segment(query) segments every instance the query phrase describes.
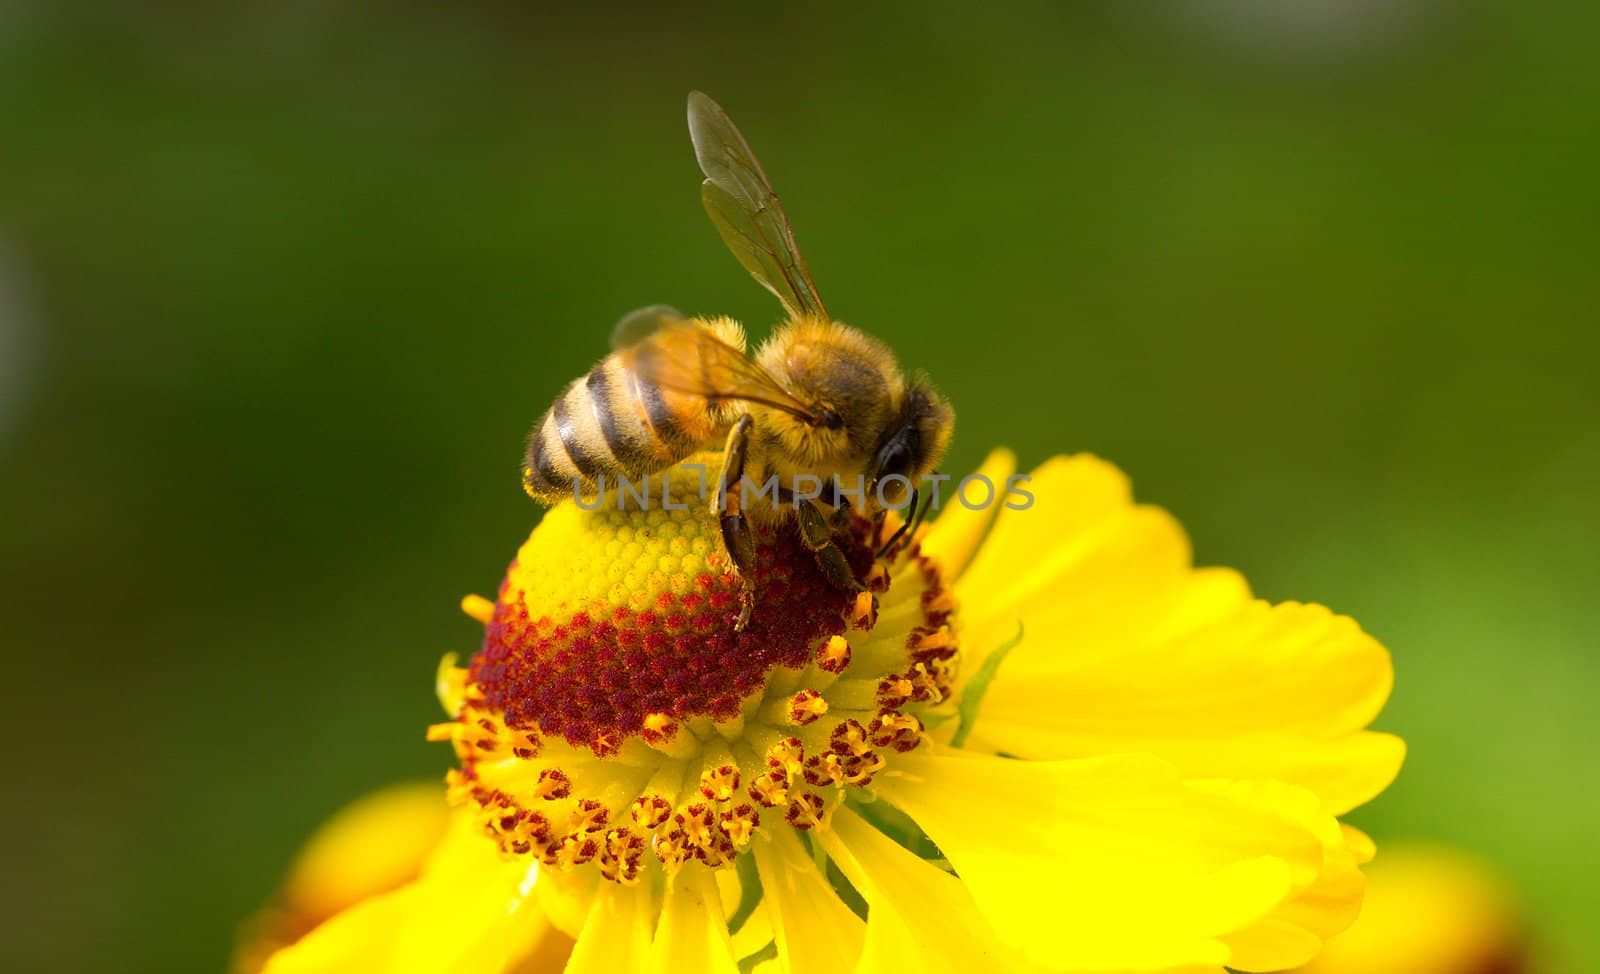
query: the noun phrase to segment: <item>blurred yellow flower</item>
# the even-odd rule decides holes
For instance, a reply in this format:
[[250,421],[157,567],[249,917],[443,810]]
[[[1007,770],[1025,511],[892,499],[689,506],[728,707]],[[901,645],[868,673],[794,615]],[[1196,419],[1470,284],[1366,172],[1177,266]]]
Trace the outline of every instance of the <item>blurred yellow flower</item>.
[[260,969],[272,951],[293,942],[334,915],[369,898],[404,885],[417,877],[423,864],[444,833],[449,810],[436,784],[414,783],[391,786],[353,801],[325,823],[299,851],[274,901],[246,923],[230,969],[236,974],[248,974]]
[[1530,974],[1527,930],[1515,901],[1501,878],[1489,866],[1460,850],[1429,844],[1388,846],[1369,868],[1369,886],[1363,911],[1354,926],[1331,940],[1319,957],[1300,974]]
[[[908,970],[1212,971],[1281,969],[1305,963],[1357,913],[1371,842],[1334,817],[1379,793],[1398,771],[1404,745],[1365,728],[1386,701],[1393,679],[1388,653],[1350,621],[1315,606],[1257,602],[1235,572],[1193,569],[1186,537],[1168,514],[1133,502],[1124,475],[1097,458],[1054,459],[1033,474],[1027,508],[952,506],[908,548],[878,558],[878,529],[859,519],[838,541],[877,598],[839,593],[789,528],[762,532],[754,621],[742,634],[730,630],[738,590],[705,505],[551,510],[516,556],[495,602],[469,599],[465,607],[486,624],[485,644],[467,668],[443,665],[438,689],[451,719],[429,735],[452,743],[462,767],[449,776],[450,797],[468,811],[415,883],[349,910],[274,958],[268,971],[502,971],[557,929],[577,938],[567,971]],[[1003,484],[1015,465],[1002,450],[980,472]],[[693,496],[693,474],[674,473],[677,496]]]

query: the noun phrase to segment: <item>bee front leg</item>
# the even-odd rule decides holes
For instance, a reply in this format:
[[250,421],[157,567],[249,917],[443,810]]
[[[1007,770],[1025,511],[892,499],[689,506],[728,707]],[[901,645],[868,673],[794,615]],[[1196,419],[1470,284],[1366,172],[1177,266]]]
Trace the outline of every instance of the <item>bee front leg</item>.
[[858,593],[866,588],[856,577],[843,552],[835,542],[833,524],[815,501],[807,499],[797,500],[798,517],[801,539],[807,548],[812,551],[820,568],[833,585],[847,591]]
[[835,530],[842,530],[850,525],[853,509],[848,495],[839,489],[837,482],[827,484],[823,499],[832,509],[830,523]]
[[914,486],[911,491],[909,506],[902,515],[902,522],[898,529],[878,549],[876,557],[883,558],[896,552],[896,546],[903,540],[908,543],[915,535],[916,530],[926,512],[926,508],[920,505],[920,492]]
[[725,549],[741,577],[740,612],[734,626],[735,632],[743,631],[747,626],[754,608],[755,594],[753,578],[756,556],[754,536],[742,511],[742,492],[741,487],[748,450],[749,435],[753,425],[753,419],[746,413],[735,422],[726,441],[723,464],[712,506],[712,514],[720,516],[720,527]]

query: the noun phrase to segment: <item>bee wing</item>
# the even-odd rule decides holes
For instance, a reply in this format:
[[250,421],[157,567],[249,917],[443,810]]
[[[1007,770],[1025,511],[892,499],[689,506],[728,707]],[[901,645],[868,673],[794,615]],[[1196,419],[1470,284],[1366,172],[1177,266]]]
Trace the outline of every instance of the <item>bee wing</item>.
[[702,200],[708,215],[732,253],[753,276],[779,299],[789,316],[811,315],[829,317],[795,241],[788,217],[752,149],[724,110],[707,95],[695,90],[688,98],[688,121],[697,160],[707,178],[702,185]]
[[623,351],[654,335],[668,325],[686,323],[681,311],[666,305],[651,305],[630,312],[617,321],[613,329],[610,340],[612,351]]
[[618,349],[627,370],[665,390],[703,397],[712,400],[742,400],[760,403],[789,413],[807,422],[815,422],[815,410],[791,395],[773,376],[741,350],[725,342],[708,329],[684,319],[665,306],[652,306],[623,317],[613,335],[613,343],[627,339]]

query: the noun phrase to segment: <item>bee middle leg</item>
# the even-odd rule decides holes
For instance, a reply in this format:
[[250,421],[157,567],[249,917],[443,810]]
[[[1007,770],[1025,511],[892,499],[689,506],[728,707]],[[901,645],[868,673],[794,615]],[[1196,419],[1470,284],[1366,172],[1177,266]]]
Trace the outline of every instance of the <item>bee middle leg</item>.
[[744,474],[750,430],[753,426],[753,419],[747,413],[736,421],[729,433],[724,452],[723,464],[712,506],[712,513],[719,516],[723,543],[741,578],[740,610],[734,626],[735,633],[747,628],[756,601],[753,576],[756,559],[756,547],[753,533],[742,511],[742,495],[741,484]]
[[853,508],[847,493],[839,489],[837,482],[830,482],[824,489],[822,501],[831,508],[830,523],[835,530],[843,530],[850,525],[853,512]]
[[801,541],[813,553],[819,566],[832,585],[845,591],[860,592],[865,590],[863,583],[855,575],[842,550],[835,541],[835,522],[814,500],[796,498]]

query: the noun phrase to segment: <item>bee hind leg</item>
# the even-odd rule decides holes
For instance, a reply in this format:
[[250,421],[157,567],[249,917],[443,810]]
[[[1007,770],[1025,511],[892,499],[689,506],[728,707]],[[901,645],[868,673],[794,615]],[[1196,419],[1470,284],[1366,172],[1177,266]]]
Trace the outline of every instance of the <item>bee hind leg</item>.
[[721,473],[712,503],[712,513],[719,516],[723,545],[741,578],[740,611],[734,625],[734,632],[741,632],[747,627],[756,601],[753,577],[756,558],[756,548],[753,534],[742,511],[740,483],[743,478],[750,431],[754,422],[747,413],[736,421],[727,439]]

